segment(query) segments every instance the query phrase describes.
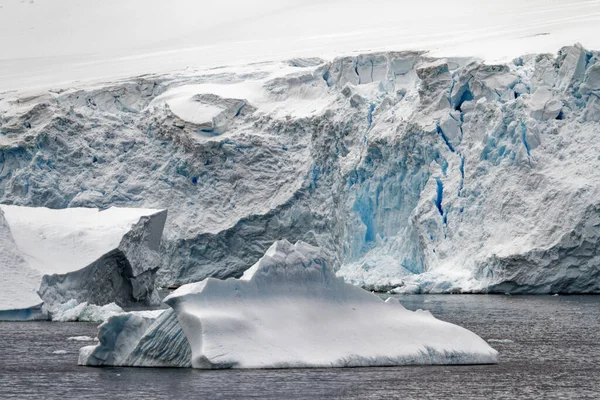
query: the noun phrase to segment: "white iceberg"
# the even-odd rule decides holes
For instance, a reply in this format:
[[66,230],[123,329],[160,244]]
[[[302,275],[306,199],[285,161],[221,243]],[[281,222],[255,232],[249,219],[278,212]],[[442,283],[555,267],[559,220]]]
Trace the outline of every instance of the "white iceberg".
[[81,303],[104,305],[115,302],[123,306],[135,304],[156,304],[160,301],[153,282],[158,268],[158,252],[167,211],[147,209],[131,209],[111,208],[104,210],[85,208],[75,208],[58,210],[0,205],[0,270],[2,277],[0,284],[0,320],[46,319],[46,310],[54,308],[71,300]]
[[435,319],[429,312],[407,310],[395,300],[384,301],[375,295],[349,284],[335,275],[320,249],[301,242],[293,245],[283,239],[273,244],[262,258],[239,279],[218,280],[211,278],[181,287],[164,300],[173,309],[149,318],[133,314],[124,314],[111,318],[99,328],[99,345],[81,349],[79,363],[85,365],[119,365],[160,366],[160,362],[152,363],[153,358],[162,357],[162,366],[180,366],[207,369],[230,368],[291,368],[381,366],[427,364],[477,364],[497,362],[497,352],[475,334],[461,327]]

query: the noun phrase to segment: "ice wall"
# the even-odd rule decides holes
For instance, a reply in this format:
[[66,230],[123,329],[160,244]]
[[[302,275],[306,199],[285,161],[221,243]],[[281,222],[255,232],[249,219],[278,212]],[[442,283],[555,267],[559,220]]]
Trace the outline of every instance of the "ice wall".
[[0,141],[0,202],[58,208],[81,206],[104,207],[112,205],[170,208],[161,251],[160,284],[176,286],[211,276],[221,278],[240,276],[245,267],[259,259],[272,242],[283,237],[322,246],[340,275],[361,286],[376,290],[406,292],[478,292],[567,293],[600,291],[597,249],[598,150],[595,137],[600,125],[599,54],[576,45],[562,49],[558,55],[543,54],[522,56],[505,65],[491,65],[467,58],[436,59],[419,52],[390,52],[339,58],[331,62],[297,60],[195,73],[149,76],[111,84],[17,98],[6,95],[0,102],[2,117]]

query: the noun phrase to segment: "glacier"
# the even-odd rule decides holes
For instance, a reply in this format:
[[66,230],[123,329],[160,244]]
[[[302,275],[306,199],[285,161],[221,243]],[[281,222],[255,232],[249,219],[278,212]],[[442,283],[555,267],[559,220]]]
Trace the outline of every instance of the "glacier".
[[370,290],[403,293],[600,293],[600,267],[596,250],[600,237],[597,133],[600,128],[600,54],[577,45],[562,48],[558,54],[529,54],[498,65],[467,57],[437,58],[420,51],[365,53],[328,60],[299,58],[284,61],[151,75],[43,91],[7,92],[0,95],[0,203],[58,209],[77,207],[139,207],[170,210],[161,247],[157,278],[161,286],[176,287],[208,278],[240,277],[247,266],[256,262],[274,241],[285,237],[294,242],[300,240],[322,248],[340,277]]
[[[41,207],[25,207],[9,205],[0,205],[0,270],[2,277],[0,284],[0,319],[16,320],[53,318],[55,313],[58,320],[94,318],[94,314],[108,310],[93,308],[115,302],[123,306],[155,305],[161,302],[155,287],[155,278],[158,267],[158,250],[167,213],[163,210],[110,208],[105,210],[89,208],[73,208],[58,210]],[[68,311],[73,315],[69,317],[62,314]]]
[[382,366],[424,364],[484,364],[497,362],[497,352],[482,339],[468,330],[436,319],[427,311],[408,311],[398,301],[391,298],[386,301],[337,277],[320,249],[301,242],[293,245],[284,239],[274,243],[257,263],[245,271],[240,279],[219,280],[212,278],[180,287],[163,300],[173,309],[154,312],[121,314],[110,318],[99,327],[99,344],[80,349],[79,365],[173,366],[206,369],[239,368],[290,368]]

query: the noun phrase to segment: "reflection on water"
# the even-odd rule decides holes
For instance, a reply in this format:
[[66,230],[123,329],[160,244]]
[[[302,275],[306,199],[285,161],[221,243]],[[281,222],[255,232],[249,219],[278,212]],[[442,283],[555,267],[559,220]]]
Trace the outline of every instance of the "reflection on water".
[[95,336],[96,324],[35,322],[29,323],[0,323],[0,399],[112,399],[203,399],[256,398],[288,399],[343,398],[353,399],[460,398],[600,398],[600,296],[590,296],[412,295],[397,296],[408,309],[428,309],[438,318],[461,325],[479,334],[500,352],[500,364],[489,366],[457,366],[297,370],[244,370],[206,371],[171,369],[89,368],[76,366],[78,348],[86,343],[65,340],[72,336]]

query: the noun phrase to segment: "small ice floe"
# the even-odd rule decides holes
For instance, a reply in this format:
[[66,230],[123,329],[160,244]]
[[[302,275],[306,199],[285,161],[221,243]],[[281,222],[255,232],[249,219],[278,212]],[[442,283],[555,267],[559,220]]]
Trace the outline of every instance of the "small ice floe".
[[65,350],[55,350],[57,351],[53,351],[52,354],[58,355],[62,355],[67,354],[67,351]]
[[68,341],[95,341],[95,339],[91,337],[87,336],[76,336],[72,337],[68,337],[67,340]]
[[514,341],[509,339],[488,339],[487,342],[490,343],[498,343],[507,344],[514,343]]

